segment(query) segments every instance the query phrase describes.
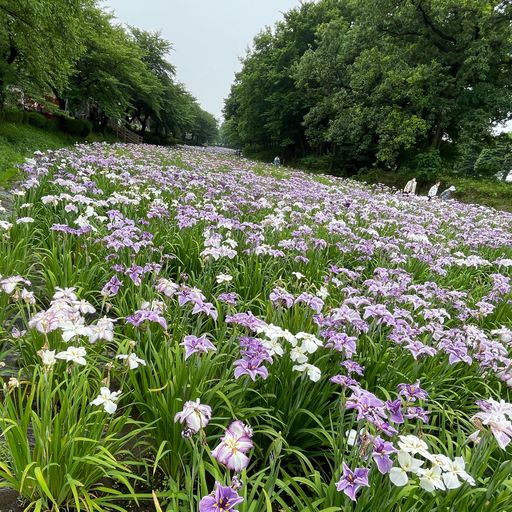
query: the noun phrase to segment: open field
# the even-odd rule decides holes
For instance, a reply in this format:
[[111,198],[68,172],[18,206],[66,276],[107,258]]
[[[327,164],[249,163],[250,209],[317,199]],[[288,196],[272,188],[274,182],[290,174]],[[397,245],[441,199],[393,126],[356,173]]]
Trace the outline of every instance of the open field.
[[512,509],[512,408],[509,387],[512,383],[512,214],[485,207],[400,196],[383,187],[264,165],[201,149],[95,143],[43,154],[24,165],[23,181],[13,192],[14,208],[0,219],[0,330],[4,385],[0,401],[0,486],[20,493],[22,509],[38,511],[82,510],[259,511],[500,512]]

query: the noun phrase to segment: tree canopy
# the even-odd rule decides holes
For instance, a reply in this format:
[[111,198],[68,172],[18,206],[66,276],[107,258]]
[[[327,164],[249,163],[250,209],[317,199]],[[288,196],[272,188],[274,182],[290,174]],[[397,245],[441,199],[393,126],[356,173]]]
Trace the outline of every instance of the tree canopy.
[[227,126],[223,131],[231,141],[245,147],[280,148],[291,157],[309,154],[328,154],[334,156],[347,168],[378,165],[389,169],[410,165],[421,154],[428,154],[431,161],[457,157],[456,149],[464,143],[489,140],[493,126],[510,118],[512,110],[512,34],[511,30],[512,8],[509,2],[492,0],[321,0],[316,3],[306,3],[288,13],[282,22],[258,35],[237,76],[224,110]]
[[173,46],[158,33],[145,31],[135,27],[124,27],[116,23],[112,15],[98,6],[96,0],[0,0],[0,108],[4,103],[6,91],[14,86],[35,98],[43,99],[51,93],[59,99],[61,109],[67,109],[69,113],[87,117],[99,128],[104,128],[108,121],[122,122],[137,130],[149,140],[164,142],[171,140],[184,140],[186,133],[194,143],[214,142],[217,137],[217,123],[213,116],[202,110],[197,101],[175,78],[175,68],[168,58]]

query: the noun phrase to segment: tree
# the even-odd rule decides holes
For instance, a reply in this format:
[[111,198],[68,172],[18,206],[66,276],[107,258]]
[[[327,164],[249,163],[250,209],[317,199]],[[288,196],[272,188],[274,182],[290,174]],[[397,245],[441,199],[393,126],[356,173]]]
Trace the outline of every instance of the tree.
[[492,123],[507,119],[511,110],[510,84],[512,77],[510,63],[512,47],[510,24],[512,11],[508,2],[473,0],[373,0],[368,2],[340,1],[340,17],[319,29],[319,46],[303,57],[296,77],[305,90],[317,94],[318,102],[305,118],[309,135],[316,140],[344,146],[347,158],[356,159],[365,156],[371,161],[393,166],[405,162],[419,151],[441,150],[444,143],[456,143],[469,135],[488,131]]
[[64,93],[69,102],[70,111],[90,111],[90,116],[97,126],[102,127],[109,118],[122,119],[126,111],[131,107],[134,96],[141,97],[150,95],[153,91],[155,79],[142,59],[144,55],[142,50],[129,36],[123,28],[112,23],[112,16],[95,7],[90,9],[84,29],[86,49],[76,64],[76,68]]
[[347,168],[378,165],[385,168],[396,169],[420,161],[431,163],[453,159],[453,146],[469,140],[482,140],[489,135],[492,125],[510,118],[512,110],[512,30],[512,5],[509,1],[485,0],[321,0],[290,11],[282,22],[258,35],[236,78],[225,104],[224,115],[231,133],[235,132],[243,146],[255,145],[263,149],[284,148],[293,156],[308,153],[328,154],[338,159]]
[[274,31],[267,29],[261,32],[254,40],[253,47],[243,61],[243,70],[238,74],[225,105],[224,114],[229,127],[237,132],[237,137],[242,144],[266,149],[271,148],[291,154],[298,152],[305,155],[307,143],[302,121],[310,105],[303,93],[297,88],[293,75],[293,70],[303,53],[315,43],[315,32],[319,23],[328,17],[328,7],[334,2],[324,1],[319,4],[307,3],[285,14],[285,20],[277,24]]
[[496,177],[505,178],[512,169],[512,137],[508,134],[503,134],[495,138],[493,145],[483,148],[475,162],[474,167],[474,174],[481,177]]
[[52,88],[61,91],[65,86],[76,62],[84,50],[83,27],[86,8],[93,4],[95,0],[0,0],[0,108],[4,103],[6,87],[13,84],[20,85],[30,92],[43,95]]
[[167,61],[166,57],[172,48],[171,43],[161,37],[160,32],[148,32],[131,26],[130,31],[134,42],[142,54],[142,60],[148,71],[147,79],[144,88],[134,91],[133,107],[129,114],[129,122],[138,121],[141,126],[141,133],[145,133],[150,117],[156,122],[160,120],[164,98],[165,90],[172,85],[175,72],[174,66]]

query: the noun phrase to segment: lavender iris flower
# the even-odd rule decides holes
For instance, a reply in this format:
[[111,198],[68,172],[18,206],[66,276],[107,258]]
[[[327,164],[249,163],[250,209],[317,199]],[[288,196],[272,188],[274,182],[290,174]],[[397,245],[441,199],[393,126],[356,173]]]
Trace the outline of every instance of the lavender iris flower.
[[385,474],[390,472],[393,463],[389,455],[398,452],[391,443],[383,440],[379,437],[375,437],[373,440],[373,448],[372,457],[375,462],[380,473]]
[[352,501],[356,501],[356,494],[360,487],[369,487],[368,478],[369,469],[365,468],[357,468],[353,471],[343,462],[343,473],[340,479],[336,484],[336,489],[339,491],[343,491]]
[[179,345],[184,346],[185,350],[185,360],[195,353],[208,353],[208,351],[216,351],[215,345],[207,339],[205,335],[198,337],[193,335],[185,336],[184,341]]
[[249,463],[249,457],[245,454],[253,448],[252,438],[252,429],[240,421],[233,421],[226,430],[224,435],[221,440],[220,444],[212,451],[212,455],[220,463],[224,465],[229,469],[238,472],[246,468]]
[[419,380],[413,384],[405,384],[403,383],[398,385],[399,395],[404,396],[408,401],[413,402],[417,400],[428,400],[428,393],[421,388]]
[[209,495],[202,498],[199,504],[199,512],[228,512],[232,511],[236,512],[236,506],[243,501],[243,498],[234,490],[230,487],[224,486],[217,482],[215,484],[215,490]]

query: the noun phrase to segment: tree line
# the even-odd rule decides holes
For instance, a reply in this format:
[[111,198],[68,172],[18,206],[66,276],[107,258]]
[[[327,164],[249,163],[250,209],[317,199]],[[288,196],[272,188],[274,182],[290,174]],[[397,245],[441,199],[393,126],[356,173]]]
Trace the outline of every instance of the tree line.
[[446,168],[470,174],[490,173],[508,164],[507,153],[512,141],[508,135],[496,136],[492,129],[512,116],[512,4],[508,1],[484,0],[320,0],[316,2],[305,2],[285,14],[282,21],[258,34],[244,59],[224,106],[225,121],[221,129],[221,137],[226,144],[269,157],[278,154],[285,158],[323,161],[350,174],[362,169],[415,169],[430,175]]
[[194,143],[214,142],[217,135],[217,122],[214,116],[202,109],[192,94],[176,80],[176,69],[167,59],[173,45],[157,32],[148,32],[135,27],[125,27],[115,22],[113,15],[101,8],[96,0],[0,0],[0,108],[3,108],[10,95],[20,91],[38,101],[47,102],[49,93],[58,99],[60,110],[88,119],[98,130],[104,130],[109,121],[121,122],[139,131],[147,141],[163,142],[187,140]]

